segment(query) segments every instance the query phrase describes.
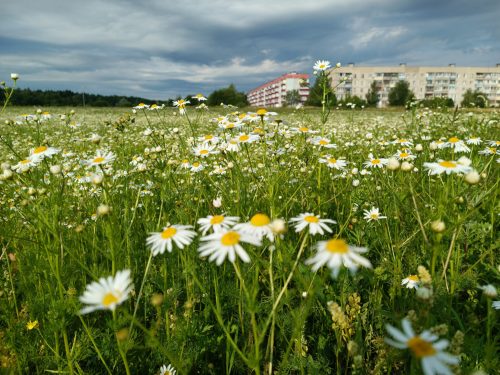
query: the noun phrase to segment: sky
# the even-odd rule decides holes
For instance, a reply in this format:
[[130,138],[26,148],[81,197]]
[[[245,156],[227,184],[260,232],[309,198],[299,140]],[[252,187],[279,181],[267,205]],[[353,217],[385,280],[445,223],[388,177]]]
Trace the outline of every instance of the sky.
[[137,96],[160,100],[199,93],[207,95],[214,90],[234,83],[237,89],[245,92],[285,73],[294,71],[311,74],[314,62],[319,59],[366,66],[397,65],[402,62],[411,65],[439,66],[454,63],[458,66],[495,66],[500,60],[500,2],[496,0],[278,0],[197,0],[172,1],[168,0],[13,0],[2,2],[0,8],[0,80],[9,81],[10,73],[19,73],[18,86],[36,89],[67,89],[80,92]]

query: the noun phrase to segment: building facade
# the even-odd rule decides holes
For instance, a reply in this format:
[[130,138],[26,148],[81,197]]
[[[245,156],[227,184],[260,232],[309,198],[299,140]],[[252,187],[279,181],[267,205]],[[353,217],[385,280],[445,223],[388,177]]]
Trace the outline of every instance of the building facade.
[[267,82],[248,92],[247,98],[251,106],[270,107],[281,107],[286,105],[286,97],[287,93],[293,90],[298,90],[300,98],[300,103],[305,103],[309,95],[309,74],[287,73],[271,81]]
[[351,63],[344,67],[330,70],[333,87],[336,87],[336,97],[342,100],[350,96],[357,96],[364,100],[371,86],[375,80],[379,99],[378,106],[383,107],[388,106],[388,96],[390,89],[394,87],[399,80],[406,80],[418,100],[437,97],[452,98],[456,106],[460,104],[467,89],[474,91],[478,90],[486,94],[490,106],[500,107],[500,64],[496,64],[496,67],[457,67],[454,63],[444,67],[419,67],[402,64],[398,66],[372,67],[356,66]]

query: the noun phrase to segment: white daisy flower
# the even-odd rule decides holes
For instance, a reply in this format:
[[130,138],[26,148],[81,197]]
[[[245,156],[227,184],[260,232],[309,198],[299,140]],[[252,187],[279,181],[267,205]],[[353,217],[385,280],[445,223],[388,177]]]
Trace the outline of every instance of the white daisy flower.
[[219,231],[228,229],[233,226],[239,221],[239,217],[228,216],[220,215],[210,215],[206,217],[198,219],[197,223],[200,225],[200,231],[204,236],[211,228],[215,232],[219,232]]
[[450,161],[440,160],[436,163],[427,162],[423,164],[425,168],[429,170],[428,175],[439,175],[445,173],[448,175],[452,173],[468,173],[473,169],[469,166],[462,165],[456,161]]
[[314,137],[316,138],[312,138],[310,141],[313,145],[317,145],[321,147],[328,148],[337,148],[337,145],[332,143],[331,142],[329,139],[322,137]]
[[470,138],[466,140],[466,143],[470,145],[479,145],[483,142],[482,141],[480,137],[470,137]]
[[401,285],[406,286],[406,288],[411,289],[418,289],[418,288],[420,281],[419,277],[416,275],[409,275],[409,276],[403,279],[402,280]]
[[312,213],[303,213],[298,216],[290,219],[290,223],[294,223],[293,224],[295,228],[295,232],[302,232],[307,226],[311,235],[319,234],[323,235],[325,231],[331,234],[332,230],[326,223],[336,224],[337,222],[331,219],[320,219],[320,215],[315,215]]
[[196,232],[190,229],[194,228],[190,225],[171,225],[164,228],[162,232],[155,232],[150,234],[146,241],[152,252],[153,256],[164,253],[166,248],[170,252],[172,252],[174,242],[178,248],[182,249],[186,246],[190,245],[197,234]]
[[499,148],[493,147],[486,147],[486,148],[478,152],[479,154],[484,155],[496,155],[500,154],[500,150],[497,149]]
[[397,144],[405,147],[409,147],[413,146],[413,144],[410,140],[402,138],[400,139],[398,139],[390,143],[395,144]]
[[193,148],[193,151],[194,155],[199,156],[203,158],[207,157],[212,154],[216,154],[220,151],[215,150],[215,145],[212,145],[208,143],[204,143],[202,144],[197,146]]
[[458,138],[456,137],[451,137],[443,146],[443,147],[448,148],[453,148],[455,152],[470,152],[470,148],[466,146],[464,142]]
[[82,303],[90,305],[81,309],[79,313],[84,314],[92,312],[96,310],[113,310],[128,298],[128,295],[132,288],[132,281],[130,277],[131,271],[127,269],[116,273],[115,277],[110,276],[106,278],[100,278],[98,282],[93,282],[87,286],[83,295],[79,298]]
[[346,167],[348,162],[343,159],[337,159],[326,154],[325,158],[320,158],[319,161],[320,163],[324,163],[326,164],[328,168],[333,168],[339,170],[344,170]]
[[198,137],[198,142],[217,144],[220,138],[211,134],[207,134],[201,137]]
[[196,94],[197,95],[190,97],[193,99],[195,99],[199,101],[200,102],[205,101],[208,99],[200,93]]
[[98,149],[96,156],[93,158],[84,162],[88,167],[97,166],[110,163],[111,162],[115,159],[115,155],[111,152],[104,153],[106,152],[99,150]]
[[381,168],[388,163],[388,159],[382,158],[374,158],[372,154],[369,154],[369,160],[363,163],[364,166],[368,168]]
[[191,172],[198,172],[204,169],[204,165],[199,162],[195,162],[191,164],[190,169]]
[[233,264],[236,259],[236,255],[245,263],[251,262],[248,254],[241,245],[241,243],[248,243],[255,246],[261,246],[261,241],[256,236],[233,229],[228,230],[223,230],[203,237],[199,240],[204,243],[200,245],[198,251],[201,257],[209,256],[209,261],[215,261],[217,265],[221,265],[226,258],[227,257]]
[[393,156],[399,160],[412,160],[416,158],[416,156],[410,153],[412,152],[408,149],[403,149],[405,150],[397,150],[396,154]]
[[142,103],[140,103],[136,106],[133,107],[133,109],[148,109],[149,107],[149,105],[145,104],[141,102]]
[[27,171],[31,168],[35,167],[36,166],[40,163],[41,159],[33,159],[33,160],[28,158],[20,161],[16,165],[12,166],[12,169],[18,173],[22,173]]
[[379,208],[373,207],[369,210],[364,210],[364,219],[368,221],[368,222],[373,221],[377,221],[381,219],[385,219],[387,218],[386,216],[382,216],[380,215]]
[[221,149],[222,149],[228,152],[239,152],[240,150],[240,146],[237,140],[236,139],[232,139],[221,145]]
[[60,150],[53,147],[44,146],[40,146],[31,150],[30,153],[29,159],[35,160],[36,159],[42,159],[47,157],[49,158],[56,154],[60,152]]
[[270,218],[266,214],[258,213],[251,218],[249,222],[236,224],[234,227],[234,229],[246,234],[253,236],[261,240],[266,236],[270,241],[274,241],[274,233],[272,229],[271,222]]
[[368,248],[348,245],[348,243],[342,239],[335,238],[325,241],[321,241],[316,244],[317,254],[311,258],[307,259],[305,263],[312,266],[312,270],[315,272],[320,268],[326,264],[331,269],[333,278],[337,278],[338,275],[342,266],[347,267],[351,272],[355,272],[361,266],[368,268],[372,268],[370,261],[359,254],[368,252]]
[[326,60],[317,60],[314,65],[313,68],[315,71],[324,71],[330,68],[331,68],[331,66],[330,61]]
[[258,135],[254,134],[249,134],[241,133],[236,137],[235,136],[234,140],[239,143],[252,143],[257,141],[261,138]]
[[176,375],[177,372],[175,368],[170,364],[169,363],[168,368],[166,365],[162,365],[160,368],[160,375]]
[[500,147],[500,141],[496,140],[491,140],[487,141],[490,147],[498,147],[496,148]]
[[448,346],[449,342],[443,339],[438,341],[438,337],[427,330],[423,331],[420,335],[416,335],[412,329],[410,321],[406,318],[402,320],[403,332],[388,324],[385,326],[388,332],[393,338],[385,338],[386,343],[392,346],[400,349],[404,349],[408,348],[416,358],[421,360],[422,368],[424,375],[452,375],[453,373],[446,365],[457,365],[459,362],[459,358],[443,351]]

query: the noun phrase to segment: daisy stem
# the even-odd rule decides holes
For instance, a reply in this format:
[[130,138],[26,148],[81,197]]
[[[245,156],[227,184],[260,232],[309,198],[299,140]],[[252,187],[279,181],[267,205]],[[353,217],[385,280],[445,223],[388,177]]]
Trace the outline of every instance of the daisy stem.
[[[127,375],[129,375],[131,374],[126,356],[126,354],[123,350],[121,344],[121,343],[115,331],[115,336],[118,347],[119,352],[121,357],[122,358],[125,369]],[[115,328],[116,330],[116,310],[113,310],[112,313]]]
[[139,291],[136,303],[134,307],[134,309],[131,322],[130,321],[129,332],[132,332],[132,330],[134,322],[137,312],[144,285],[148,274],[151,263],[153,256],[153,252],[150,252],[150,254],[145,270],[144,274]]

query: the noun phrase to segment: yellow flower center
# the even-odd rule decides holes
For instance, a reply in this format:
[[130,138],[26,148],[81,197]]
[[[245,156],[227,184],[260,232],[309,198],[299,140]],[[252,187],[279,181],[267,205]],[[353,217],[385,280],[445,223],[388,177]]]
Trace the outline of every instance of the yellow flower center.
[[95,163],[101,163],[106,159],[103,157],[97,157],[92,161]]
[[235,127],[235,124],[233,123],[228,123],[226,126],[227,129],[231,129]]
[[319,221],[319,219],[315,216],[310,215],[305,217],[304,216],[304,220],[309,223],[318,223]]
[[209,153],[209,151],[205,149],[201,150],[199,152],[200,155],[205,155]]
[[35,148],[33,153],[36,154],[42,153],[46,151],[48,148],[45,146],[42,146]]
[[304,133],[309,131],[310,130],[306,127],[301,127],[300,126],[299,131],[304,132]]
[[253,132],[257,134],[263,134],[264,132],[261,128],[257,127],[253,129]]
[[335,164],[337,160],[334,158],[329,158],[328,161],[329,163],[334,164]]
[[177,232],[177,229],[173,227],[169,227],[164,230],[163,231],[161,234],[162,239],[169,239],[173,237]]
[[460,141],[457,137],[453,137],[449,139],[449,142],[452,143],[456,143]]
[[409,141],[406,139],[399,139],[398,142],[401,143],[405,143]]
[[113,293],[109,292],[103,297],[102,301],[102,305],[106,307],[110,306],[111,304],[119,302],[118,301],[118,299]]
[[221,241],[222,245],[227,246],[233,246],[239,243],[240,235],[239,233],[232,231],[226,233],[221,237]]
[[159,107],[155,104],[151,105],[151,108],[153,109]]
[[258,227],[267,225],[270,223],[270,219],[267,215],[258,213],[251,218],[250,222],[253,226],[257,226]]
[[200,166],[200,163],[199,162],[195,162],[191,165],[196,168]]
[[186,159],[184,159],[183,161],[182,159],[182,164],[187,164],[190,162]]
[[348,245],[345,240],[341,239],[333,239],[326,242],[326,250],[332,253],[337,254],[344,254],[348,252],[348,250],[349,252]]
[[490,153],[495,154],[496,154],[497,149],[493,147],[490,147],[489,149]]
[[261,109],[263,108],[257,110],[257,115],[262,116],[266,114],[267,112],[267,110],[265,109]]
[[141,103],[138,104],[138,107],[142,107],[146,105],[145,104],[141,102]]
[[443,162],[439,162],[438,164],[443,167],[448,168],[456,168],[457,166],[457,164],[451,161],[441,161]]
[[325,145],[329,144],[329,141],[322,139],[319,141],[320,146],[321,145]]
[[419,277],[416,275],[411,275],[406,278],[411,281],[417,282],[419,281]]
[[213,135],[205,135],[204,138],[206,140],[212,140],[213,139]]
[[210,224],[213,225],[222,223],[224,220],[224,216],[222,215],[214,215],[210,220]]
[[379,215],[380,214],[375,213],[371,213],[370,216],[372,219],[378,219]]
[[19,163],[23,164],[27,164],[31,162],[29,159],[24,159],[26,160],[23,160]]
[[409,155],[409,153],[405,152],[401,152],[399,156],[402,158],[407,158]]
[[380,159],[373,159],[372,161],[371,159],[371,163],[372,165],[376,165],[380,164]]
[[432,345],[431,343],[426,341],[422,339],[418,336],[416,336],[407,341],[407,345],[417,358],[420,358],[430,356],[436,354],[436,350]]
[[238,138],[240,142],[244,142],[248,140],[249,140],[249,136],[247,135],[242,135]]

